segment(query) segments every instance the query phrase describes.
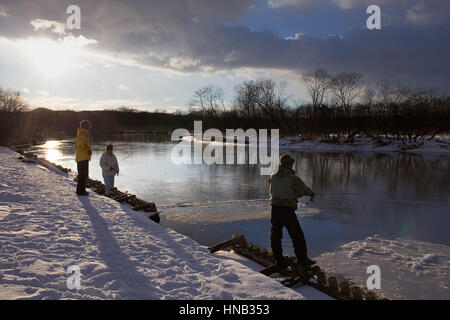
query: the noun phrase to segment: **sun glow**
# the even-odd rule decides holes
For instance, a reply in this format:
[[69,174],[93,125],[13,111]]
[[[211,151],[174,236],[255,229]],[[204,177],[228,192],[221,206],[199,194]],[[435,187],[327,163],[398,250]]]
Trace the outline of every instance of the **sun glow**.
[[77,56],[81,54],[83,49],[74,45],[72,43],[65,41],[56,41],[48,39],[27,39],[19,42],[19,46],[21,50],[34,69],[41,74],[47,77],[58,77],[68,72],[77,65]]
[[54,149],[58,147],[59,143],[58,141],[48,140],[50,141],[47,141],[44,145],[45,148],[50,149]]
[[59,150],[56,148],[59,146],[59,142],[57,141],[48,141],[42,146],[47,149],[45,158],[50,161],[53,162],[57,161],[60,158],[61,154]]

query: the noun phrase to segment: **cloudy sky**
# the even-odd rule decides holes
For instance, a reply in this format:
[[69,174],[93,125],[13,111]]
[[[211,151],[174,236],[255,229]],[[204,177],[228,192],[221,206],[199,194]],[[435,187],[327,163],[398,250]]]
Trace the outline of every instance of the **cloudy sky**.
[[[31,105],[53,108],[102,109],[124,105],[147,110],[164,109],[170,112],[179,109],[186,109],[193,92],[203,86],[211,84],[224,88],[227,102],[232,102],[234,86],[246,80],[268,77],[289,82],[288,92],[292,99],[309,100],[300,81],[300,74],[322,67],[332,72],[355,71],[362,73],[366,82],[384,79],[398,80],[415,86],[438,88],[450,92],[450,0],[158,0],[72,0],[68,1],[46,0],[0,0],[0,87],[21,91]],[[366,29],[367,6],[376,3],[381,9],[382,30]],[[65,10],[71,5],[78,5],[81,10],[81,30],[69,30],[66,25],[68,15]]]

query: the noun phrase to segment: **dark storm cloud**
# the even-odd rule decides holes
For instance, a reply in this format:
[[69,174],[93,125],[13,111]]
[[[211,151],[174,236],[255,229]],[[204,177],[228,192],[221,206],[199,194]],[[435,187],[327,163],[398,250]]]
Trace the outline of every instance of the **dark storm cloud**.
[[[131,59],[142,65],[155,66],[187,72],[226,70],[243,67],[284,69],[302,72],[323,66],[333,72],[348,70],[361,72],[368,78],[380,78],[401,77],[414,80],[431,79],[443,86],[449,86],[450,78],[450,46],[449,42],[450,30],[448,23],[423,23],[428,19],[432,19],[442,7],[436,4],[420,12],[421,1],[405,1],[404,16],[413,20],[372,31],[365,29],[353,30],[347,36],[322,39],[301,35],[291,40],[282,39],[272,31],[252,31],[246,27],[230,25],[226,22],[238,20],[252,5],[251,1],[194,0],[172,1],[143,1],[98,0],[94,1],[78,1],[82,11],[82,33],[86,38],[98,40],[97,51]],[[72,1],[19,1],[12,2],[0,1],[3,14],[0,18],[0,35],[10,38],[21,38],[42,33],[58,37],[56,33],[49,30],[33,31],[32,20],[41,19],[63,22],[67,19],[66,8]],[[358,4],[352,0],[336,0],[325,2],[331,5],[339,5],[345,10]],[[296,0],[286,0],[284,5],[294,5]],[[382,0],[385,5],[392,1]],[[298,0],[307,4],[312,2]]]
[[402,21],[408,21],[420,25],[433,25],[443,23],[450,13],[450,1],[446,0],[368,0],[268,0],[269,6],[274,8],[289,7],[303,12],[307,12],[312,9],[321,6],[336,6],[344,10],[348,10],[356,8],[363,9],[374,4],[379,6],[382,10],[386,22]]

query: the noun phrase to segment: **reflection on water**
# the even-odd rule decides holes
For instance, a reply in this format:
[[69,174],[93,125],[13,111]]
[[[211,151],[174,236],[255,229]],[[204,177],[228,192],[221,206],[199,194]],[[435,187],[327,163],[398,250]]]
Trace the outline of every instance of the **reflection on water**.
[[47,141],[43,146],[44,148],[49,149],[56,149],[60,143],[59,141],[51,140]]
[[46,152],[45,157],[46,159],[52,162],[55,162],[60,158],[61,154],[59,151],[60,150],[50,149]]
[[56,141],[48,141],[43,145],[43,149],[45,150],[45,158],[50,161],[53,162],[55,162],[59,160],[61,156],[61,153],[59,149],[60,142]]
[[[391,239],[399,237],[434,243],[450,245],[450,199],[450,162],[447,156],[435,154],[426,156],[406,154],[346,153],[290,153],[296,159],[295,170],[317,194],[315,203],[308,203],[308,199],[302,199],[297,211],[307,240],[310,256],[317,256],[327,251],[333,251],[346,242],[364,239],[375,234]],[[268,193],[267,176],[261,176],[258,165],[176,165],[171,162],[171,151],[174,144],[168,141],[168,137],[145,135],[121,135],[102,140],[98,139],[93,142],[93,156],[90,167],[90,177],[101,180],[101,172],[98,162],[105,145],[112,143],[121,168],[116,184],[120,190],[132,192],[145,199],[156,203],[163,210],[161,224],[185,234],[204,245],[211,245],[229,238],[232,234],[245,234],[248,240],[269,249],[270,210],[267,204]],[[37,150],[49,159],[76,171],[74,141],[62,141],[41,146]],[[282,241],[287,254],[293,254],[289,238],[286,233]]]

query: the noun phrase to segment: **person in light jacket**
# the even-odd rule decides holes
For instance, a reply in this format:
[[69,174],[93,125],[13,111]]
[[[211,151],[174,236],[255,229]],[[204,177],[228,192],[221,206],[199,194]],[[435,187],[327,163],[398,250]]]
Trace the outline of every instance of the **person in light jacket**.
[[116,156],[113,153],[113,146],[109,144],[106,148],[106,152],[103,153],[100,159],[100,165],[102,169],[102,174],[104,179],[105,187],[105,195],[109,197],[111,190],[114,186],[114,176],[119,174],[119,167]]
[[287,154],[280,156],[280,165],[277,173],[269,177],[270,189],[271,221],[271,245],[276,265],[283,267],[286,261],[282,254],[282,228],[286,227],[292,240],[296,257],[299,265],[308,270],[314,262],[308,258],[305,238],[295,212],[297,208],[298,197],[309,196],[311,201],[314,201],[315,194],[310,188],[305,185],[301,178],[295,175],[295,171],[292,168],[295,160]]

